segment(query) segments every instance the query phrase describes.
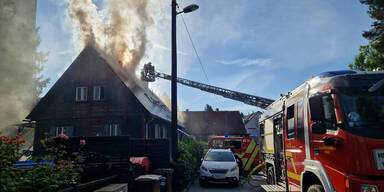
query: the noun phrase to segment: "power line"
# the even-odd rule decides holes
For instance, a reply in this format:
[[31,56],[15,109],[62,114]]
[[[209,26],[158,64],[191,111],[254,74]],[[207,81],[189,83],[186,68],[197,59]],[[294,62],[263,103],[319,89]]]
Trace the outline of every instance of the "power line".
[[[182,18],[183,23],[187,32],[188,36],[193,48],[196,55],[198,59],[200,65],[205,77],[207,80],[208,84],[211,84],[209,80],[208,76],[206,72],[200,57],[197,51],[193,41],[192,39],[186,23],[184,19],[183,14],[180,14]],[[213,95],[219,99],[216,101],[220,101],[221,104],[222,102],[222,101],[219,97],[219,96],[215,94]],[[178,7],[177,7],[178,9],[180,8]]]
[[199,55],[195,47],[194,43],[192,39],[189,31],[183,16],[184,15],[180,14],[182,18],[182,20],[184,24],[186,30],[190,41],[194,50],[195,53],[197,57],[203,72],[208,82],[209,85],[210,83],[210,82],[208,78],[207,74],[201,60]]

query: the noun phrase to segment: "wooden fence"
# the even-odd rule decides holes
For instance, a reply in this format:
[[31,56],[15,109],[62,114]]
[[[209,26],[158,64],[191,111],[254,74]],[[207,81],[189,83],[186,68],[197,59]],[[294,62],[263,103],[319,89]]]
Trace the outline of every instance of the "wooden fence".
[[85,140],[87,145],[84,145],[82,150],[85,157],[85,165],[84,174],[82,177],[84,181],[91,181],[96,179],[113,175],[119,175],[120,179],[125,180],[129,179],[130,173],[130,164],[129,157],[141,157],[145,156],[149,158],[151,164],[150,171],[159,168],[166,168],[170,167],[169,142],[167,139],[141,139],[131,138],[128,136],[101,136],[99,137],[73,137],[66,141],[68,152],[78,151],[80,140]]

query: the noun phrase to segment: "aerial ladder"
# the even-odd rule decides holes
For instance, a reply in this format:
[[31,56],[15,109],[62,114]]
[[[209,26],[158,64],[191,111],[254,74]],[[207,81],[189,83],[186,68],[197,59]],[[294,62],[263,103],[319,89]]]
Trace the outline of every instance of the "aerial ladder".
[[[226,98],[243,102],[243,103],[251,105],[264,109],[271,104],[274,100],[257,96],[252,95],[231,90],[214,86],[193,81],[177,77],[177,82],[184,85],[195,88],[218,95],[220,95]],[[150,63],[145,64],[141,72],[141,81],[154,82],[156,77],[168,80],[171,80],[171,75],[155,71],[155,67]]]

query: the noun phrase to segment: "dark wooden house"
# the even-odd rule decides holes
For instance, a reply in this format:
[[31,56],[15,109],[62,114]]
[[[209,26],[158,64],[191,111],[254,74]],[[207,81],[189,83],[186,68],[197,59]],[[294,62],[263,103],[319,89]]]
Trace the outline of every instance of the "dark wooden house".
[[[150,91],[145,83],[140,81],[131,73],[124,69],[120,63],[107,56],[101,51],[91,45],[87,45],[84,49],[54,85],[40,101],[25,119],[36,121],[34,144],[35,148],[46,133],[53,137],[63,133],[69,136],[111,136],[128,135],[134,138],[169,138],[171,134],[170,130],[171,112],[154,93]],[[180,124],[179,134],[186,134],[182,129],[182,125]]]

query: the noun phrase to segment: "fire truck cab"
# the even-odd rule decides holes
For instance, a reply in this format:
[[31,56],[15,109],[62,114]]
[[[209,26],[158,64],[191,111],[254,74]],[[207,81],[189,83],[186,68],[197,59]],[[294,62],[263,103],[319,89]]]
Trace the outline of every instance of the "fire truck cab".
[[262,160],[265,164],[265,172],[268,184],[280,184],[286,187],[286,191],[354,191],[371,192],[384,191],[384,72],[361,72],[346,70],[344,71],[334,71],[322,73],[306,82],[268,106],[260,121],[260,140]]
[[246,171],[250,171],[253,167],[258,165],[260,160],[259,149],[259,147],[255,141],[255,139],[251,137],[247,136],[213,136],[209,138],[209,146],[210,148],[219,149],[232,149],[233,152],[242,160],[243,170]]

